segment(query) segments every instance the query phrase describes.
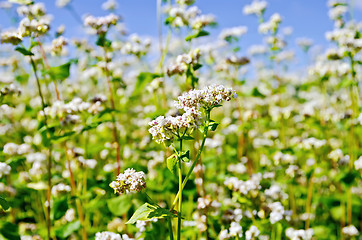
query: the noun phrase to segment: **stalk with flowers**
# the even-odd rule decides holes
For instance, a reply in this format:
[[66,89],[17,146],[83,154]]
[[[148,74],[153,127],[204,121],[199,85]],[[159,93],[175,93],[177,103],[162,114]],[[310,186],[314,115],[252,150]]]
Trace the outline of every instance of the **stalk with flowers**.
[[[214,108],[221,107],[222,101],[229,101],[233,98],[237,97],[234,90],[225,87],[221,85],[213,85],[200,90],[195,89],[185,93],[177,98],[174,104],[176,108],[185,112],[181,115],[177,116],[159,116],[148,124],[152,127],[148,130],[156,142],[160,144],[163,143],[166,147],[171,146],[175,153],[167,158],[167,168],[173,173],[178,176],[178,191],[169,211],[158,206],[152,206],[147,203],[141,206],[127,223],[133,223],[138,220],[149,220],[153,218],[160,218],[165,217],[169,218],[173,217],[175,207],[178,202],[177,215],[177,240],[181,239],[182,205],[182,192],[199,159],[204,148],[205,142],[209,131],[215,131],[219,124],[211,119],[211,112]],[[144,172],[136,172],[132,169],[127,169],[125,173],[118,175],[117,180],[112,182],[110,186],[118,193],[138,192],[145,188],[144,176]],[[190,161],[189,150],[183,151],[183,141],[194,140],[193,133],[198,130],[202,131],[202,141],[196,157],[183,180],[182,174],[182,162],[186,162]],[[173,239],[172,223],[169,223],[170,239]],[[179,147],[175,146],[175,142],[179,142]]]

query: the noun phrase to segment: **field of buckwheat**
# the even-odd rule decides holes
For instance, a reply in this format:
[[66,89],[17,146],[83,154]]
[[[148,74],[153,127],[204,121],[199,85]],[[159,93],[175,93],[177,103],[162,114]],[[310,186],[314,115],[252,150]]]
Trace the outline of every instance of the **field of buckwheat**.
[[[208,239],[313,240],[362,239],[362,94],[360,85],[362,81],[362,22],[356,21],[350,13],[354,1],[328,0],[329,16],[335,27],[324,34],[330,45],[310,59],[300,71],[291,66],[290,61],[297,57],[290,45],[290,29],[282,29],[284,17],[269,10],[274,1],[251,0],[240,5],[240,14],[253,15],[249,18],[257,23],[262,44],[244,48],[239,40],[247,36],[247,26],[219,29],[219,36],[210,37],[209,29],[218,28],[215,15],[201,12],[194,0],[156,0],[160,37],[156,41],[127,32],[122,17],[116,14],[117,1],[106,0],[102,6],[109,14],[104,16],[78,15],[70,0],[56,0],[57,7],[70,11],[88,38],[67,38],[63,35],[68,26],[52,27],[52,17],[42,2],[27,0],[9,0],[0,3],[1,10],[15,20],[14,29],[1,29],[0,65],[0,240],[77,239],[115,240],[138,239],[153,240]],[[296,43],[306,56],[310,56],[313,40],[301,37]]]

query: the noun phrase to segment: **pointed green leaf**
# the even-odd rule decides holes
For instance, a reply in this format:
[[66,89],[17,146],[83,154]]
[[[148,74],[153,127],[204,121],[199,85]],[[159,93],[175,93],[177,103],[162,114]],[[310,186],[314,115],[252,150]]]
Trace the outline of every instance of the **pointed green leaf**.
[[1,196],[0,197],[0,204],[3,209],[4,210],[8,210],[10,206],[8,202],[7,203],[6,199]]
[[121,216],[126,213],[128,212],[132,205],[131,197],[128,195],[121,195],[121,196],[107,200],[107,204],[108,208],[113,215],[117,216]]
[[63,225],[59,228],[55,230],[55,233],[57,237],[62,238],[66,238],[70,236],[73,233],[80,229],[81,225],[80,221],[78,220],[79,221],[72,222],[65,225]]
[[185,162],[189,162],[190,161],[189,154],[190,151],[188,149],[187,151],[183,151],[181,154],[181,160]]
[[146,203],[144,204],[138,208],[131,218],[126,224],[133,224],[137,221],[139,220],[143,221],[148,220],[155,218],[175,217],[177,216],[173,214],[168,210],[154,205],[148,204],[150,203]]
[[34,54],[30,51],[22,47],[16,47],[15,50],[19,52],[25,56],[33,56]]
[[167,168],[174,174],[176,174],[177,168],[177,158],[176,154],[173,154],[167,158]]

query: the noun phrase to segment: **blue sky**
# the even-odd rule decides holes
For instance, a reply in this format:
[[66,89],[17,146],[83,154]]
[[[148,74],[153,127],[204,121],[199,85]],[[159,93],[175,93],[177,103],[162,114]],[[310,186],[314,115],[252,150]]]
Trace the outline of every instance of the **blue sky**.
[[[273,13],[278,12],[283,16],[283,27],[292,26],[294,30],[291,38],[306,37],[313,39],[316,44],[324,46],[328,43],[325,40],[324,33],[333,28],[333,23],[329,20],[326,0],[269,0],[266,15],[267,19]],[[217,17],[218,23],[218,28],[212,31],[215,36],[222,28],[244,25],[249,28],[248,33],[244,37],[241,44],[249,45],[262,43],[262,38],[257,32],[257,20],[255,16],[247,16],[243,15],[242,10],[244,5],[249,4],[252,0],[196,0],[196,5],[201,9],[203,13],[212,13]],[[157,36],[156,4],[156,0],[118,0],[119,7],[117,11],[123,18],[129,32],[132,33],[136,32],[141,35]],[[54,0],[45,0],[44,2],[49,12],[54,16],[53,29],[62,24],[67,26],[66,36],[84,36],[83,30],[72,15],[65,9],[60,9],[56,8]],[[88,13],[97,16],[101,16],[107,14],[101,7],[103,0],[73,0],[72,4],[74,8],[81,16]],[[362,0],[350,0],[355,2],[355,11],[354,15],[357,20],[362,21]],[[0,25],[2,29],[6,28],[10,26],[10,21],[3,10],[0,10]]]

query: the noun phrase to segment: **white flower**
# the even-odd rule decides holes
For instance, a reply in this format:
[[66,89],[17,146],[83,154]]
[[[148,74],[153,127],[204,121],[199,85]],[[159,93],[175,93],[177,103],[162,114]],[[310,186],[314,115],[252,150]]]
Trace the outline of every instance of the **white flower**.
[[0,178],[4,175],[8,175],[10,172],[11,171],[11,167],[5,163],[4,162],[0,162]]
[[123,194],[124,193],[128,194],[129,193],[134,192],[138,192],[146,188],[145,176],[144,172],[140,171],[141,172],[137,172],[133,169],[128,168],[130,169],[126,169],[124,173],[120,173],[117,177],[116,181],[114,181],[110,183],[110,187],[114,189],[115,193]]
[[360,233],[359,232],[355,226],[354,225],[351,225],[347,226],[342,229],[342,233],[344,234],[353,237],[351,236],[356,236]]
[[56,2],[56,6],[60,8],[63,8],[70,4],[71,0],[57,0]]
[[115,10],[118,6],[117,2],[114,0],[108,0],[102,4],[102,9],[105,10]]
[[59,183],[59,184],[53,186],[51,192],[53,195],[57,195],[61,193],[68,192],[72,191],[70,186],[63,183]]
[[236,237],[239,236],[237,237],[242,237],[243,233],[242,231],[242,227],[239,223],[235,222],[232,222],[230,226],[229,231],[230,236]]
[[130,238],[127,234],[123,234],[122,236],[119,234],[118,234],[111,232],[105,231],[103,232],[97,232],[95,238],[95,240],[133,240],[133,238]]
[[264,15],[263,14],[267,6],[267,2],[265,1],[261,1],[255,0],[257,1],[253,1],[250,5],[246,5],[243,10],[243,12],[245,15],[249,15],[254,14],[258,16]]
[[1,43],[9,43],[15,45],[19,44],[23,39],[22,35],[16,30],[17,31],[6,31],[1,33],[0,40]]
[[284,207],[282,206],[280,202],[275,202],[268,205],[272,212],[270,214],[270,222],[273,224],[283,219],[284,212]]
[[361,170],[362,168],[362,156],[360,156],[354,163],[355,169],[357,170]]
[[245,232],[245,236],[246,240],[250,240],[254,238],[259,236],[260,232],[258,228],[255,226],[254,225],[250,226],[250,229]]
[[246,26],[238,26],[240,27],[236,27],[225,29],[223,29],[219,36],[219,38],[224,40],[231,37],[239,37],[245,34],[247,34],[246,33],[248,29]]
[[17,153],[18,145],[14,143],[6,143],[3,148],[3,152],[8,155],[15,155]]
[[313,229],[310,229],[306,230],[302,229],[296,230],[292,228],[287,228],[286,231],[286,235],[289,239],[294,240],[311,240],[313,236],[314,232]]

